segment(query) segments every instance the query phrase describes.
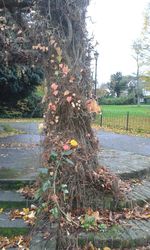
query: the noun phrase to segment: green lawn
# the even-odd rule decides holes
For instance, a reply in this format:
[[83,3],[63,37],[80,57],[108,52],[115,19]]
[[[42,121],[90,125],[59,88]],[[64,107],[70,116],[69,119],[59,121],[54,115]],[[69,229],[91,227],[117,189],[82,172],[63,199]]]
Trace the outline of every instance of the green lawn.
[[132,132],[141,133],[145,133],[150,134],[150,105],[143,105],[139,106],[135,105],[102,105],[102,116],[98,115],[97,116],[95,122],[97,124],[103,127],[105,127],[110,128],[115,130],[116,129],[127,130]]
[[142,116],[146,116],[150,117],[150,105],[139,105],[141,106],[133,105],[102,105],[102,112],[105,113],[113,113],[114,115],[120,113],[120,114],[122,113],[126,114],[125,113],[129,112],[130,115]]

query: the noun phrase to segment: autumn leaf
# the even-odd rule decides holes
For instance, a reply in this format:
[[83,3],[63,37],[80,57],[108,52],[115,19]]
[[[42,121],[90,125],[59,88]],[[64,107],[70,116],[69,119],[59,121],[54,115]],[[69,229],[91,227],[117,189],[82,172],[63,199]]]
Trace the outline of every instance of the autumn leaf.
[[64,92],[64,96],[66,96],[70,94],[69,90],[67,90]]
[[30,212],[29,208],[23,208],[23,211],[19,213],[22,215],[26,215],[29,214],[29,210]]
[[57,96],[58,94],[58,90],[55,90],[53,93],[54,96]]
[[33,210],[32,210],[28,208],[23,208],[21,211],[17,209],[12,211],[11,210],[10,216],[11,220],[19,219],[23,219],[26,223],[33,225],[35,223],[36,217],[36,213],[35,209]]
[[66,99],[69,104],[72,100],[72,96],[68,96]]
[[70,142],[71,146],[73,147],[77,147],[78,146],[78,142],[74,139],[73,138]]
[[63,150],[66,150],[64,151],[69,150],[70,150],[70,149],[69,145],[65,144],[63,146]]
[[53,46],[54,46],[55,50],[57,46],[58,45],[56,41]]
[[62,54],[62,49],[61,51],[60,47],[57,47],[55,48],[58,55],[61,56]]
[[50,45],[53,45],[55,42],[56,41],[52,39],[51,41],[50,39]]
[[56,111],[56,105],[51,103],[48,105],[48,108],[52,111]]
[[56,91],[58,89],[58,85],[56,83],[52,83],[51,85],[51,89],[54,91]]
[[87,212],[86,213],[90,216],[91,216],[93,212],[92,208],[88,208]]
[[56,58],[59,64],[62,60],[62,56],[60,55],[56,57]]
[[2,208],[0,208],[0,215],[2,213],[4,209]]
[[55,194],[54,194],[50,197],[53,202],[57,203],[58,201],[58,196]]
[[69,72],[70,71],[67,65],[64,65],[62,69],[64,75],[67,75]]
[[67,75],[69,72],[70,71],[67,65],[63,64],[59,64],[60,69],[61,68],[64,75]]
[[72,83],[73,83],[75,79],[76,78],[72,76],[72,78],[71,76],[69,82]]
[[92,217],[94,217],[96,222],[100,221],[100,216],[99,211],[96,211],[92,213]]

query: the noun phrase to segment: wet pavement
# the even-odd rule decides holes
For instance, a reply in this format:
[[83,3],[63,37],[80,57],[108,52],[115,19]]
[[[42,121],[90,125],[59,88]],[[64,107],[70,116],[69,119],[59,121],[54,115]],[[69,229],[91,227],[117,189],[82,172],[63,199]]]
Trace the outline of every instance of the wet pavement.
[[108,167],[112,171],[117,174],[126,179],[131,178],[140,178],[143,176],[148,176],[150,173],[150,138],[146,138],[138,136],[126,135],[119,134],[111,132],[107,132],[103,130],[101,130],[97,132],[97,136],[100,142],[100,146],[101,150],[100,149],[99,159],[100,165],[102,165]]
[[43,137],[39,134],[38,123],[36,122],[32,123],[24,122],[26,123],[20,122],[9,122],[10,126],[16,129],[21,130],[25,133],[24,134],[20,134],[3,138],[0,138],[0,179],[25,179],[30,180],[35,179],[35,178],[38,173],[39,166],[40,168],[42,164],[41,156],[42,152],[42,141]]
[[100,144],[101,147],[104,148],[112,149],[116,150],[129,152],[145,156],[150,156],[150,138],[140,137],[141,136],[124,135],[111,132],[107,132],[103,130],[99,130],[97,133],[97,136],[99,140]]
[[[38,126],[39,122],[30,122],[32,123],[24,122],[9,123],[9,125],[17,129],[21,130],[26,134],[22,134],[11,136],[4,138],[0,138],[0,179],[34,179],[38,172],[38,168],[42,166],[42,162],[41,158],[42,152],[42,143],[43,137],[39,133]],[[148,138],[133,136],[117,134],[112,132],[108,132],[101,130],[96,132],[98,138],[100,142],[101,150],[99,157],[100,161],[100,164],[104,165],[108,167],[113,171],[118,173],[142,171],[142,169],[150,169],[150,138]]]

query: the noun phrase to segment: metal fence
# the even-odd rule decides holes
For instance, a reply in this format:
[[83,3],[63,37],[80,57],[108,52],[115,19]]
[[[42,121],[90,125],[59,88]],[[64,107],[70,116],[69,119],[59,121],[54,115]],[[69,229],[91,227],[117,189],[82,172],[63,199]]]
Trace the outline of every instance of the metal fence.
[[101,127],[105,127],[118,129],[122,129],[128,131],[128,130],[131,131],[139,132],[150,133],[150,116],[148,116],[141,114],[142,115],[137,114],[133,114],[128,112],[124,113],[116,112],[104,112],[103,114],[99,115],[98,116],[96,119],[96,123],[98,123]]

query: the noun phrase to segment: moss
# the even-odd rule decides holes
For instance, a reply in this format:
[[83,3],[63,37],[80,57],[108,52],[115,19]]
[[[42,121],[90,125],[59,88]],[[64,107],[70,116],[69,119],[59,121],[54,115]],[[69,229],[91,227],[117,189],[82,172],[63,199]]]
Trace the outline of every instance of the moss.
[[1,168],[0,171],[0,179],[5,179],[14,178],[18,176],[17,170],[13,169],[5,168]]
[[36,181],[34,180],[17,180],[13,179],[15,180],[0,180],[0,189],[5,190],[16,190],[21,188],[27,185],[31,185]]
[[32,201],[27,202],[27,201],[16,202],[12,201],[14,202],[9,201],[11,202],[7,201],[6,202],[4,201],[0,201],[0,208],[3,208],[4,210],[7,209],[18,209],[26,207],[28,207],[28,206],[31,202]]
[[11,136],[18,134],[24,134],[25,132],[21,130],[16,129],[12,127],[7,123],[2,123],[4,124],[0,124],[0,128],[1,126],[2,130],[0,130],[0,137],[4,137]]
[[12,237],[20,235],[27,235],[29,231],[29,228],[0,228],[0,236],[8,237]]

